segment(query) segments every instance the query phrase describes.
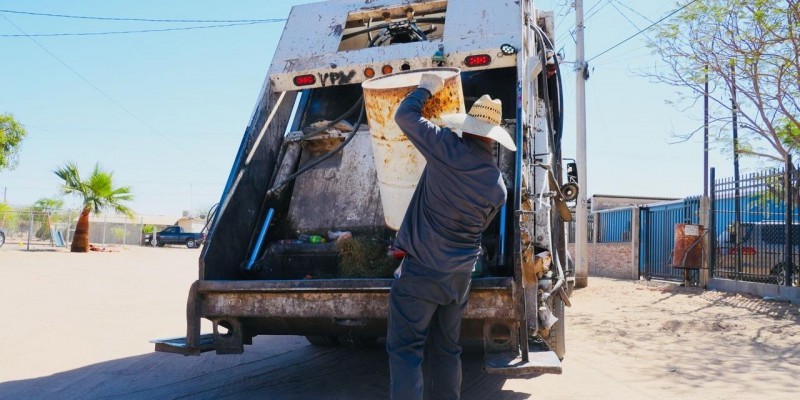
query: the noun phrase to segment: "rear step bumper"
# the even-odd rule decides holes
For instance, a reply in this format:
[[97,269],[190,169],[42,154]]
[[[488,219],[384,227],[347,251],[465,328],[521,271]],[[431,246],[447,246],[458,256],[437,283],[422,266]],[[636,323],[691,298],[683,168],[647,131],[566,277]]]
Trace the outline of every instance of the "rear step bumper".
[[195,348],[191,348],[187,345],[187,341],[186,337],[177,337],[151,340],[150,343],[155,343],[155,352],[162,352],[186,355],[198,355],[201,353],[215,350],[214,343],[214,335],[210,333],[208,334],[200,335],[199,345]]
[[[487,354],[484,363],[484,367],[487,372],[492,374],[511,375],[550,374],[562,374],[561,362],[553,351],[536,351],[528,353],[528,361],[524,361],[520,355],[516,353]],[[187,346],[185,337],[168,338],[151,340],[150,342],[155,344],[155,351],[186,355],[198,355],[202,353],[215,350],[213,334],[202,334],[200,338],[200,345],[196,348],[191,348]]]
[[528,353],[528,361],[524,361],[518,353],[511,353],[487,354],[485,361],[485,371],[492,374],[513,375],[544,374],[562,374],[562,369],[561,362],[554,351],[536,351]]
[[[214,350],[218,354],[241,354],[254,335],[335,335],[343,333],[372,336],[385,333],[386,326],[378,327],[374,321],[385,321],[391,279],[352,279],[348,280],[248,281],[197,281],[191,286],[187,306],[187,337],[152,340],[156,351],[187,355],[195,355]],[[465,311],[462,332],[462,339],[482,339],[486,355],[485,368],[488,373],[514,375],[561,373],[561,362],[553,351],[531,351],[524,358],[519,351],[519,315],[510,278],[479,278],[473,280],[468,307]],[[200,335],[200,322],[202,318],[211,320],[215,333]],[[225,334],[220,334],[219,325],[226,328]]]

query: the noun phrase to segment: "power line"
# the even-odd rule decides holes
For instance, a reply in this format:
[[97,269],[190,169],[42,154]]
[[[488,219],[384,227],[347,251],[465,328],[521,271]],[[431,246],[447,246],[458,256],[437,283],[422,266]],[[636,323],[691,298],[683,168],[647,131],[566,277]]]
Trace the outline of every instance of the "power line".
[[634,9],[618,0],[616,0],[617,3],[622,6],[626,8],[649,22],[653,22],[651,19],[644,15],[640,13]]
[[139,18],[117,17],[102,17],[58,14],[46,13],[40,13],[27,11],[0,9],[0,13],[9,13],[25,15],[63,18],[76,19],[98,20],[109,21],[124,21],[147,22],[157,22],[162,23],[166,22],[173,23],[234,23],[257,22],[261,23],[266,22],[275,22],[286,21],[286,19],[277,18],[267,19],[157,19]]
[[614,4],[612,3],[610,3],[613,8],[626,20],[636,29],[639,30],[640,28],[625,14]]
[[194,30],[231,27],[249,25],[262,24],[267,22],[246,22],[244,23],[237,23],[199,26],[181,27],[154,29],[133,30],[119,31],[89,32],[65,33],[18,34],[0,34],[0,37],[52,37],[75,36],[88,36],[109,35],[124,34],[145,33]]
[[[150,130],[160,136],[165,140],[172,144],[177,148],[201,162],[201,165],[208,166],[208,163],[182,147],[177,143],[159,132],[134,113],[115,100],[97,86],[82,75],[53,53],[33,37],[27,37],[39,47],[65,67],[88,85],[94,89],[109,101],[123,111],[128,114]],[[2,13],[0,13],[0,17],[4,19],[15,28],[22,33],[27,35],[25,31],[15,24]]]
[[[586,11],[586,14],[588,14],[602,3],[603,5],[594,12],[587,16],[584,20],[584,24],[590,19],[597,14],[611,2],[611,0],[598,0],[593,6]],[[572,30],[575,26],[575,22],[573,21],[566,33],[562,34],[557,38],[556,42],[560,42],[568,36],[572,36],[573,31]]]
[[586,60],[587,63],[609,52],[637,36],[643,33],[651,28],[656,25],[662,22],[670,17],[686,8],[699,0],[693,0],[681,7],[671,12],[657,21],[654,22],[647,27],[640,30],[627,38],[603,51],[590,59]]
[[[112,134],[116,136],[133,136],[137,137],[143,135],[152,135],[152,132],[148,132],[137,129],[92,128],[88,127],[61,126],[53,127],[25,124],[21,124],[27,129],[56,134],[68,134],[98,136],[108,136]],[[203,137],[234,137],[239,134],[202,131],[171,131],[170,135],[180,136]]]

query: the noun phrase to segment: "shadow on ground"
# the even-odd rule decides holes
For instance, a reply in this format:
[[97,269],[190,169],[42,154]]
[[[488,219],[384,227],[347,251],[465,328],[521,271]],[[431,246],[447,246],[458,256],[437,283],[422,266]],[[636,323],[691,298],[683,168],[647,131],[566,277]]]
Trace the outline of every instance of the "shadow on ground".
[[[0,399],[24,399],[28,400],[61,398],[78,399],[266,399],[388,399],[388,363],[385,351],[381,348],[355,349],[314,347],[298,337],[256,337],[254,345],[246,348],[244,354],[219,356],[209,353],[194,357],[155,353],[113,360],[39,378],[0,383]],[[528,399],[531,395],[503,389],[506,377],[486,374],[482,370],[482,353],[470,351],[464,354],[462,399],[496,399],[509,400]]]

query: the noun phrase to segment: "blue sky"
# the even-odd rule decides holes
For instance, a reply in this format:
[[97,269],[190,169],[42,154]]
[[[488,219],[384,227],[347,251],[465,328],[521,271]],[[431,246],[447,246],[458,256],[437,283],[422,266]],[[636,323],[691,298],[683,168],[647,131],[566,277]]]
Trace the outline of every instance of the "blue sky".
[[[76,161],[85,172],[96,162],[115,173],[116,183],[132,186],[137,199],[131,204],[137,213],[171,215],[207,207],[218,201],[284,25],[280,22],[213,29],[121,35],[35,38],[46,50],[26,37],[0,37],[3,61],[0,65],[0,112],[11,112],[28,130],[17,170],[0,172],[0,197],[6,187],[8,203],[27,206],[37,199],[57,195],[59,180],[51,172],[66,161]],[[587,83],[588,193],[681,197],[702,193],[702,135],[682,144],[674,144],[673,132],[686,133],[699,127],[702,117],[701,105],[683,111],[664,102],[676,98],[673,88],[649,82],[635,73],[658,63],[641,36],[590,62],[593,74]],[[0,9],[76,15],[170,19],[251,19],[286,18],[292,5],[313,1],[128,1],[0,1]],[[676,6],[670,1],[586,0],[587,18],[586,54],[589,59],[638,30],[620,12],[641,28],[649,24],[640,14],[654,21]],[[80,20],[2,13],[27,34],[71,32],[109,31],[206,25],[202,23],[191,24]],[[574,43],[569,32],[574,26],[574,14],[564,0],[542,0],[536,6],[559,12],[557,36],[567,61],[574,60]],[[565,64],[565,156],[574,158],[574,72]],[[709,156],[720,177],[732,175],[731,159],[716,149]],[[7,20],[0,17],[0,34],[20,34]]]

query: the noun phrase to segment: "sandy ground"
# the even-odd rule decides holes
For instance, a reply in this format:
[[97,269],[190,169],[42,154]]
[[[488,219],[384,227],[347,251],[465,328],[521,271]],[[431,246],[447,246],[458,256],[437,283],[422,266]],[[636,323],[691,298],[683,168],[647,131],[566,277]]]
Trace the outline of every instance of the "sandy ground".
[[[189,286],[196,277],[199,251],[176,247],[159,249],[131,247],[112,253],[73,254],[47,251],[24,252],[13,246],[0,247],[0,301],[5,328],[0,331],[0,399],[382,399],[387,397],[388,371],[386,354],[381,348],[360,350],[312,347],[301,337],[257,337],[242,355],[188,357],[154,353],[148,339],[182,335],[185,329],[184,308]],[[563,374],[510,379],[481,372],[481,353],[465,353],[463,399],[797,399],[800,394],[800,311],[797,305],[653,282],[630,282],[591,278],[589,287],[575,292],[567,317],[567,350]]]

